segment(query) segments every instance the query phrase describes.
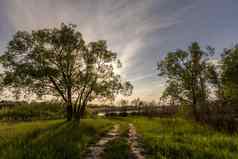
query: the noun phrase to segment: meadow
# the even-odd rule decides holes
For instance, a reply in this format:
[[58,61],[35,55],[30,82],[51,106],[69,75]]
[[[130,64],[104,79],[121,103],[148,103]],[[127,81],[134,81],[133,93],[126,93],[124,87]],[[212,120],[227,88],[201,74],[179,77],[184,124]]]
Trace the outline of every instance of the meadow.
[[207,127],[194,122],[186,120],[182,118],[155,118],[151,119],[149,118],[139,117],[137,118],[130,118],[129,120],[136,126],[138,131],[141,136],[141,142],[144,147],[146,151],[146,155],[148,159],[234,159],[238,158],[238,135],[236,134],[231,135],[224,132],[219,132]]
[[182,118],[161,118],[157,117],[153,118],[134,116],[136,117],[99,118],[92,118],[82,119],[80,125],[75,122],[66,122],[63,120],[52,120],[25,122],[1,122],[0,127],[0,158],[5,159],[50,159],[54,158],[63,159],[67,158],[72,159],[83,158],[89,145],[96,143],[103,135],[111,129],[114,124],[120,124],[120,135],[116,140],[112,141],[106,145],[103,158],[108,159],[121,159],[130,157],[130,153],[128,149],[128,123],[133,123],[138,131],[140,145],[144,148],[144,152],[146,159],[230,159],[234,159],[238,158],[238,134],[228,134],[225,132],[219,132],[207,127]]
[[97,119],[96,121],[93,119],[83,119],[80,125],[76,122],[66,122],[63,120],[34,121],[32,122],[4,122],[0,123],[0,159],[48,159],[59,158],[66,159],[64,158],[74,159],[81,158],[86,150],[86,148],[89,144],[93,144],[97,139],[109,130],[112,126],[112,122],[106,119]]

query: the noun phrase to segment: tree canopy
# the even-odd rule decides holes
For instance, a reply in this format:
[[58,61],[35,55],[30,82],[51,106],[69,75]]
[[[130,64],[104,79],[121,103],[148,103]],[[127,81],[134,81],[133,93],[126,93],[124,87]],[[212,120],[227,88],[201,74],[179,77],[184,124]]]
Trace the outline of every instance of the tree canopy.
[[238,101],[238,46],[236,46],[233,48],[224,50],[224,54],[222,56],[222,82],[224,89],[224,95],[225,97],[230,99],[231,100]]
[[209,81],[211,74],[214,68],[210,62],[209,64],[209,57],[214,54],[214,48],[208,47],[206,51],[202,50],[197,42],[195,42],[186,50],[178,50],[174,52],[169,52],[165,58],[158,63],[159,76],[164,76],[167,78],[167,82],[168,86],[165,90],[163,96],[164,98],[167,97],[171,98],[174,101],[182,101],[191,104],[193,107],[194,114],[196,118],[199,118],[198,115],[200,111],[203,111],[206,100],[208,96],[207,82]]
[[7,50],[1,57],[1,62],[4,68],[3,79],[3,83],[5,87],[12,88],[18,93],[34,93],[39,96],[48,95],[60,97],[67,107],[68,117],[69,121],[74,113],[79,117],[83,115],[87,103],[92,100],[98,98],[107,98],[114,99],[117,94],[130,95],[133,88],[129,81],[122,81],[121,77],[114,72],[115,68],[121,66],[116,53],[111,51],[107,47],[106,41],[102,40],[94,42],[86,43],[83,39],[82,34],[77,30],[77,26],[72,24],[61,24],[61,28],[43,29],[30,32],[22,31],[17,32],[7,46]]

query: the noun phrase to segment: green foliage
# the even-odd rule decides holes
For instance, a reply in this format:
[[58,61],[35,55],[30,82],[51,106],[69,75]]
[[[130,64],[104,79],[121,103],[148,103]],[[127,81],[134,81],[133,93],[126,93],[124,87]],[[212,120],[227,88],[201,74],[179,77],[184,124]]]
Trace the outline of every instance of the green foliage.
[[120,63],[117,58],[117,54],[109,50],[107,47],[106,41],[102,40],[85,44],[81,33],[77,30],[76,25],[69,25],[61,24],[61,28],[43,29],[30,32],[22,31],[17,32],[7,46],[7,50],[1,57],[1,62],[4,68],[3,79],[3,87],[12,88],[16,94],[26,94],[29,96],[34,93],[40,97],[44,95],[59,96],[66,104],[68,108],[68,119],[72,119],[72,111],[78,112],[82,115],[88,102],[96,98],[114,98],[117,94],[130,95],[133,87],[128,81],[123,82],[119,75],[115,74],[114,69],[116,63]]
[[102,135],[112,127],[112,122],[102,119],[96,119],[96,121],[91,119],[83,119],[81,124],[73,122],[65,122],[61,120],[55,121],[50,121],[38,122],[15,124],[11,125],[6,123],[0,125],[0,138],[3,140],[0,140],[0,158],[5,159],[33,159],[31,158],[40,159],[50,159],[54,158],[63,159],[68,158],[73,159],[80,158],[83,156],[88,144],[95,142],[98,137]]
[[238,46],[235,47],[224,51],[224,53],[222,57],[222,81],[224,88],[224,94],[226,98],[236,101],[238,101]]
[[210,73],[213,67],[208,62],[210,56],[214,54],[214,49],[208,48],[206,52],[200,48],[199,44],[195,42],[186,50],[178,50],[174,52],[169,52],[165,58],[158,63],[158,67],[159,75],[167,78],[168,87],[166,88],[162,98],[166,99],[167,98],[171,99],[172,103],[185,102],[191,104],[193,107],[194,114],[197,120],[199,118],[198,114],[206,109],[204,106],[207,99],[209,90],[208,89],[207,84],[209,81]]
[[178,118],[170,119],[166,119],[156,118],[152,119],[142,118],[137,118],[135,119],[129,119],[134,123],[137,128],[138,132],[142,135],[143,139],[142,142],[146,150],[147,158],[154,159],[163,159],[167,158],[172,159],[226,159],[236,158],[238,155],[238,134],[232,135],[224,134],[210,129],[204,126],[199,125],[193,122]]

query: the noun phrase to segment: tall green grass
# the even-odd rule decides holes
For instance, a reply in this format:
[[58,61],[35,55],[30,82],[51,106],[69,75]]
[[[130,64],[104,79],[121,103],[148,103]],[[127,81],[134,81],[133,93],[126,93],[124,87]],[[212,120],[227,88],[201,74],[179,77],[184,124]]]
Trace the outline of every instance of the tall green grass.
[[151,159],[238,159],[238,135],[236,134],[231,135],[224,133],[215,131],[205,126],[200,125],[194,122],[179,118],[160,118],[130,117],[128,118],[104,119],[83,119],[80,125],[76,122],[66,122],[62,120],[40,121],[22,123],[0,123],[0,159],[51,159],[55,158],[60,159],[77,159],[82,157],[88,145],[94,143],[110,129],[111,129],[113,124],[120,123],[121,127],[120,131],[121,135],[118,139],[107,144],[103,158],[119,159],[124,158],[128,158],[129,154],[127,139],[127,133],[128,129],[127,124],[130,122],[134,123],[141,138],[140,142],[146,150],[146,158]]
[[82,157],[88,145],[95,142],[99,137],[107,132],[112,126],[112,122],[108,120],[104,119],[83,119],[80,125],[76,122],[65,122],[61,120],[35,122],[14,124],[4,123],[0,124],[0,158],[3,159],[51,159],[55,158],[60,159],[77,159]]
[[56,119],[63,118],[64,116],[64,108],[62,104],[56,103],[33,103],[29,104],[25,103],[27,104],[20,104],[12,107],[8,107],[0,109],[0,120],[4,120],[7,121],[12,120],[17,121],[26,121],[40,119]]
[[178,118],[171,119],[164,119],[156,118],[152,119],[140,117],[141,118],[134,118],[128,119],[134,123],[142,137],[142,142],[146,151],[147,157],[149,159],[238,159],[238,134],[230,135],[225,133],[217,132],[206,127],[193,122]]

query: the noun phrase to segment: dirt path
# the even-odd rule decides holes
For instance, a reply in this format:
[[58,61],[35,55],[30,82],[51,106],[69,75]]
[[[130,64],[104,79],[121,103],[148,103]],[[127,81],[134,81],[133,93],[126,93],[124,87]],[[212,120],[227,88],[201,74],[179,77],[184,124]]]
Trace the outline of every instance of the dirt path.
[[106,134],[106,136],[101,138],[96,144],[91,146],[90,148],[89,146],[89,153],[86,155],[85,159],[101,159],[101,157],[104,151],[105,147],[106,144],[111,141],[115,139],[119,136],[119,127],[121,127],[117,124],[118,125],[114,125],[113,129]]
[[145,159],[145,158],[142,152],[143,152],[143,149],[139,146],[138,142],[138,138],[137,134],[136,129],[133,124],[130,123],[129,126],[128,138],[129,148],[133,156],[133,158],[138,159]]

